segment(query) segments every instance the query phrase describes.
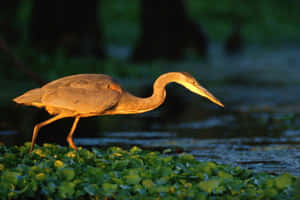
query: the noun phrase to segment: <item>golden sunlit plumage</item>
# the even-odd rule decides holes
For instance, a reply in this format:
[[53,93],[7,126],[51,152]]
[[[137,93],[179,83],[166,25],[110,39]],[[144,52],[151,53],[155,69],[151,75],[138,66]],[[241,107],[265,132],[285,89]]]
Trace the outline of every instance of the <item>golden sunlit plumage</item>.
[[73,149],[77,149],[73,141],[73,134],[80,118],[101,115],[132,114],[147,112],[156,108],[164,102],[166,95],[165,87],[168,83],[175,82],[183,86],[192,92],[202,96],[223,107],[223,104],[204,88],[189,74],[185,72],[171,72],[160,75],[154,83],[152,96],[145,98],[137,97],[122,89],[122,87],[108,75],[100,74],[81,74],[64,77],[53,81],[39,88],[33,89],[14,99],[16,103],[34,106],[41,108],[44,107],[51,114],[55,116],[43,122],[36,124],[33,131],[32,141],[30,149],[30,153],[33,149],[38,132],[40,128],[57,120],[68,117],[74,117],[75,119],[67,138],[69,144]]

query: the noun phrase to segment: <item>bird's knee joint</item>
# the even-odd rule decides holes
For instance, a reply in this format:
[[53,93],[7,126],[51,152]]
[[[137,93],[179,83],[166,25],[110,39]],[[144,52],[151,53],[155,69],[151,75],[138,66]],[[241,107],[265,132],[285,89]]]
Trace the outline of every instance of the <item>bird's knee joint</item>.
[[34,129],[40,129],[41,127],[41,125],[40,124],[36,124],[34,127]]

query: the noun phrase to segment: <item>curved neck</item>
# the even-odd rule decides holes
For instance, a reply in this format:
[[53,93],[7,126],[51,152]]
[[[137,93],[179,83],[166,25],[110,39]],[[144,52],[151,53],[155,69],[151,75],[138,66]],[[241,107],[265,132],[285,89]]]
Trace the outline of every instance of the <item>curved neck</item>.
[[171,72],[169,73],[164,74],[157,78],[153,85],[153,92],[152,96],[145,98],[143,98],[137,97],[129,93],[124,91],[117,106],[112,110],[107,112],[106,114],[111,114],[116,113],[120,114],[141,113],[149,111],[154,109],[160,106],[164,101],[166,97],[166,92],[165,88],[168,83],[172,82],[176,82],[176,76],[173,75],[175,74]]

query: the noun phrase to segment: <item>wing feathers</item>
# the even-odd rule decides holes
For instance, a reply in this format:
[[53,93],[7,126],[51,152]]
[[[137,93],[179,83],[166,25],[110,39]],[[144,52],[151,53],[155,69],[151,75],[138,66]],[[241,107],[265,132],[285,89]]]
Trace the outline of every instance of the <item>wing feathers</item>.
[[38,107],[42,107],[44,105],[41,105],[41,98],[43,94],[42,90],[40,88],[36,88],[28,91],[22,95],[17,97],[12,100],[16,102],[16,103],[28,105],[33,105]]
[[55,109],[55,113],[64,112],[63,110],[68,110],[75,113],[82,114],[90,114],[101,113],[117,105],[123,91],[120,85],[109,76],[102,74],[79,74],[61,78],[44,85],[43,87],[31,90],[14,99],[15,102],[27,105],[31,105],[39,107],[45,106],[47,110]]
[[76,88],[72,88],[66,87],[68,88],[59,88],[51,92],[45,93],[42,98],[42,102],[48,106],[59,107],[71,110],[81,114],[85,113],[100,113],[116,105],[120,98],[120,93],[113,90],[107,89],[90,89]]

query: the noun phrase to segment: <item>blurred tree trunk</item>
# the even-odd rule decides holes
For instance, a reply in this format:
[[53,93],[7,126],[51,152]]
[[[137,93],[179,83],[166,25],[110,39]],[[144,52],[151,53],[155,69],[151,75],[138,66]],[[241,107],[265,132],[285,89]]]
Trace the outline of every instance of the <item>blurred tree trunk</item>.
[[12,76],[12,74],[17,72],[25,75],[29,79],[38,84],[44,83],[44,80],[30,68],[25,66],[23,62],[19,59],[9,47],[10,46],[14,46],[20,38],[20,31],[16,25],[17,12],[20,4],[20,0],[9,0],[7,1],[2,1],[0,7],[0,67],[2,75],[4,75],[6,79],[10,79]]
[[150,60],[158,58],[166,58],[170,60],[175,60],[183,58],[186,48],[191,47],[195,49],[198,55],[205,57],[207,56],[208,46],[208,39],[201,27],[188,18],[187,12],[184,5],[184,0],[141,0],[141,23],[142,33],[133,51],[131,59],[134,61],[139,61]]
[[100,29],[100,25],[97,19],[97,13],[99,6],[98,7],[99,0],[80,1],[62,0],[35,0],[33,4],[32,17],[32,21],[30,29],[31,40],[34,46],[47,51],[50,53],[55,51],[58,48],[63,47],[69,55],[75,56],[82,55],[80,56],[95,55],[101,57],[105,56],[102,37],[102,32]]
[[[23,73],[27,78],[40,85],[43,85],[46,81],[37,74],[30,68],[26,67],[22,61],[18,59],[19,58],[15,55],[13,53],[9,48],[5,40],[3,40],[0,36],[0,59],[2,55],[3,54],[7,61],[8,60],[9,61],[7,65],[10,66],[10,65],[19,72]],[[10,73],[9,72],[5,72],[6,78],[8,78],[10,77]],[[1,67],[5,66],[1,59]],[[5,67],[8,68],[10,67]]]
[[19,5],[19,0],[8,0],[6,1],[2,1],[0,7],[0,36],[5,40],[10,43],[13,43],[17,41],[19,34],[16,26],[15,25],[16,15],[17,9]]
[[224,47],[225,54],[228,56],[233,56],[242,54],[245,48],[245,44],[244,39],[242,33],[242,27],[245,20],[243,20],[241,16],[234,14],[232,14],[232,30],[225,42]]

